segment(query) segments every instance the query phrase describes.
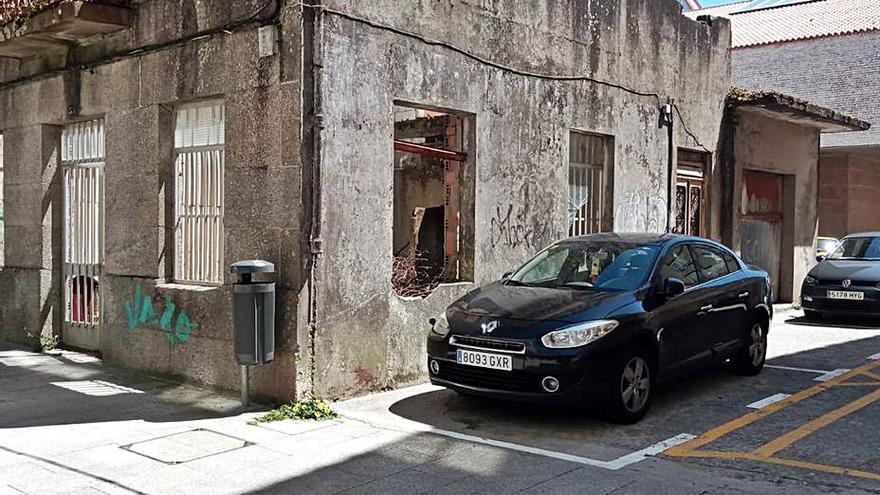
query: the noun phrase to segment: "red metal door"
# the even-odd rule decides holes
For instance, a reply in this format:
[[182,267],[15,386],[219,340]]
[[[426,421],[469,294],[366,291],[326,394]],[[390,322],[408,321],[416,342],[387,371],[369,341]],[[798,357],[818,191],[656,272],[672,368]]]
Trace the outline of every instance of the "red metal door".
[[782,175],[749,170],[743,170],[742,187],[741,222],[740,229],[742,258],[747,262],[767,271],[770,275],[775,299],[779,293],[782,222]]

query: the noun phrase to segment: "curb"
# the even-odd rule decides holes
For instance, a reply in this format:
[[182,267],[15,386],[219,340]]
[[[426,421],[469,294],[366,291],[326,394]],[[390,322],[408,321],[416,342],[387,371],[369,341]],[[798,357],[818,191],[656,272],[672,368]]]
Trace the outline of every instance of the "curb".
[[799,310],[800,306],[793,303],[783,303],[781,304],[773,304],[773,310],[774,314],[784,313],[793,310]]

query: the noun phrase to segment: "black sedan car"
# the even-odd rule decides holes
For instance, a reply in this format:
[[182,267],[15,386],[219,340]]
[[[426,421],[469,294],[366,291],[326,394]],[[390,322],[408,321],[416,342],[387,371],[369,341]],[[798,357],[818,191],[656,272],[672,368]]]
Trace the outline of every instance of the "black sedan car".
[[806,317],[816,319],[826,315],[847,315],[880,318],[880,232],[853,234],[844,238],[830,254],[824,258],[809,272],[802,285],[801,301]]
[[702,238],[644,234],[599,234],[569,239],[551,245],[514,272],[459,299],[437,318],[432,319],[427,345],[430,382],[462,393],[518,400],[556,400],[601,405],[611,420],[630,424],[642,418],[650,406],[653,386],[658,378],[692,366],[730,361],[735,372],[753,376],[763,369],[769,323],[772,316],[770,286],[767,273],[751,269],[723,245]]

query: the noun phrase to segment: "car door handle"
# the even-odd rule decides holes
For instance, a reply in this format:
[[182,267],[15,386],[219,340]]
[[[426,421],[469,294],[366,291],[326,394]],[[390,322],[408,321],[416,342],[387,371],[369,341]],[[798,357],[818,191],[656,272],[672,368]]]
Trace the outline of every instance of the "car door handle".
[[710,305],[703,306],[700,308],[700,312],[701,314],[706,313],[712,310],[714,306],[710,304]]
[[736,297],[743,299],[741,298],[747,298],[750,294],[750,292],[749,291],[745,291],[741,293]]

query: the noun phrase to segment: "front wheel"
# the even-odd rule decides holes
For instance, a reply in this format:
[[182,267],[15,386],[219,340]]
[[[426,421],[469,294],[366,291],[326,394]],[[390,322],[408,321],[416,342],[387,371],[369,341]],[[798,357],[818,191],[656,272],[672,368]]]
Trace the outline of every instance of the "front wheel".
[[653,375],[650,361],[646,354],[640,351],[626,354],[624,358],[619,360],[610,374],[607,385],[606,408],[607,415],[610,420],[617,423],[626,424],[636,423],[644,417],[650,407],[652,396]]
[[732,363],[734,372],[742,375],[751,376],[759,374],[762,370],[764,366],[766,358],[767,342],[767,329],[764,323],[759,321],[752,324],[746,337],[743,347],[734,358]]

